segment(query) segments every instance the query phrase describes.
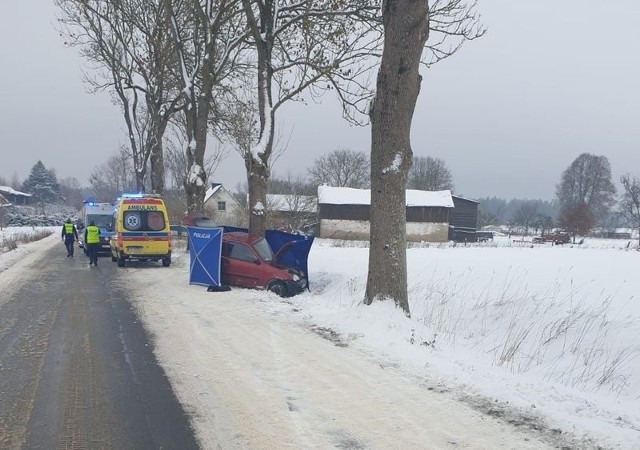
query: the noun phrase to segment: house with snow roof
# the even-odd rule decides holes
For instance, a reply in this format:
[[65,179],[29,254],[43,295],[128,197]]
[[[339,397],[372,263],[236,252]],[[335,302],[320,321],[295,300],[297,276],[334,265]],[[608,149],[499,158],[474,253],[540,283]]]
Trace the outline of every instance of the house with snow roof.
[[241,225],[242,218],[244,213],[243,208],[239,201],[220,183],[212,183],[205,193],[204,204],[204,212],[214,221],[220,225],[227,225],[236,226]]
[[[370,229],[370,190],[339,187],[318,186],[318,197],[319,236],[323,238],[358,240],[368,240]],[[449,215],[454,206],[454,202],[450,190],[432,191],[406,190],[406,223],[407,241],[443,242],[448,240],[449,230]]]

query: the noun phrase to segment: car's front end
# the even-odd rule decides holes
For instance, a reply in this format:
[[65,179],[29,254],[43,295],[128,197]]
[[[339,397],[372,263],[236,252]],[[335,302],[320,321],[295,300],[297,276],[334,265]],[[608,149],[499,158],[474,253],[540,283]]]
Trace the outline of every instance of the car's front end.
[[291,279],[283,280],[287,288],[287,292],[288,296],[296,295],[304,291],[308,286],[308,281],[306,276],[300,271],[296,269],[278,264],[271,264],[275,267],[280,270],[289,274],[290,278]]

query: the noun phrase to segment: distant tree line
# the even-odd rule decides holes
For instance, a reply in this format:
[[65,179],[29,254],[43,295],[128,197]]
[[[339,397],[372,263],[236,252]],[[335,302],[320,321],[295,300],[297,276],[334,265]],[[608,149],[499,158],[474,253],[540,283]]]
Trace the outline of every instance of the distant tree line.
[[504,199],[496,197],[478,198],[479,205],[478,212],[479,227],[491,225],[506,225],[514,227],[519,227],[528,232],[530,230],[538,232],[551,229],[557,221],[560,211],[560,207],[557,201],[536,200],[526,199],[512,199],[508,201]]
[[575,236],[588,234],[596,227],[606,230],[627,227],[640,229],[640,178],[629,174],[623,175],[620,179],[622,190],[620,197],[616,198],[616,188],[612,180],[611,167],[607,157],[584,153],[576,158],[564,171],[556,188],[556,199],[551,201],[518,199],[506,200],[495,197],[479,199],[479,226],[506,225],[518,228],[526,233],[532,230],[539,232],[555,227],[561,228]]
[[[479,202],[478,226],[499,225],[525,233],[543,233],[554,228],[562,228],[574,234],[586,235],[595,227],[608,230],[624,227],[640,228],[640,178],[627,174],[621,177],[622,192],[618,201],[615,196],[616,190],[611,178],[611,168],[606,157],[585,153],[578,156],[564,171],[556,188],[557,197],[552,200],[488,197],[475,199]],[[135,191],[135,183],[127,155],[124,151],[92,169],[89,179],[90,187],[84,187],[73,177],[57,180],[55,169],[48,169],[38,160],[23,183],[15,175],[10,181],[0,177],[0,183],[31,194],[35,205],[58,203],[80,208],[85,198],[111,202],[123,192]],[[370,187],[370,164],[368,154],[345,148],[338,148],[315,159],[303,173],[288,173],[282,177],[275,175],[270,177],[267,189],[269,193],[286,195],[292,198],[316,195],[318,185],[366,189]],[[442,159],[431,157],[416,156],[407,180],[407,188],[425,190],[454,190],[453,175]],[[180,181],[188,168],[180,148],[169,146],[165,162],[169,181],[165,195],[176,219],[187,209]],[[213,174],[222,159],[221,153],[215,153],[208,160],[206,170]],[[248,188],[245,182],[236,187],[236,197],[245,204]]]

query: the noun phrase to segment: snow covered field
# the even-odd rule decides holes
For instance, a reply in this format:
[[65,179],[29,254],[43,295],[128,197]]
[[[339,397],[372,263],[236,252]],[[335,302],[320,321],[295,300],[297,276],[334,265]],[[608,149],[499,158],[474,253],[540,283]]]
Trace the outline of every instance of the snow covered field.
[[[32,251],[33,245],[28,244],[28,242],[43,234],[60,232],[59,227],[5,227],[0,230],[0,273],[24,256],[24,254]],[[14,249],[12,249],[13,246],[18,246]]]
[[[409,293],[412,318],[408,320],[387,301],[367,307],[360,304],[366,281],[368,251],[359,244],[316,239],[309,259],[311,291],[290,299],[281,299],[269,293],[236,289],[228,293],[208,293],[202,286],[188,286],[188,255],[178,252],[170,269],[137,267],[125,268],[127,279],[140,288],[136,305],[143,322],[155,337],[156,351],[180,397],[195,417],[198,434],[205,437],[216,413],[202,393],[219,363],[212,350],[219,342],[218,326],[206,316],[209,306],[228,300],[247,302],[256,310],[322,335],[333,343],[355,349],[385,366],[410,374],[417,385],[461,401],[475,409],[536,428],[541,421],[549,431],[574,436],[587,447],[599,443],[615,448],[640,448],[640,306],[638,302],[640,253],[634,250],[638,243],[586,239],[581,246],[526,245],[506,242],[477,246],[432,245],[408,250]],[[0,255],[0,270],[16,259],[11,252]],[[186,360],[195,341],[202,349],[195,361]],[[17,252],[36,251],[43,242],[20,246]]]
[[465,247],[408,249],[409,291],[412,320],[391,316],[384,305],[368,308],[358,306],[366,281],[367,250],[336,248],[321,242],[315,247],[310,265],[314,269],[311,295],[295,298],[295,305],[306,312],[314,322],[348,336],[362,336],[361,344],[401,361],[414,371],[428,378],[520,408],[524,413],[545,416],[547,426],[580,434],[587,431],[605,438],[610,445],[620,444],[624,448],[640,448],[640,369],[640,281],[637,275],[640,258],[639,252],[616,249],[613,242],[602,241],[587,246]]

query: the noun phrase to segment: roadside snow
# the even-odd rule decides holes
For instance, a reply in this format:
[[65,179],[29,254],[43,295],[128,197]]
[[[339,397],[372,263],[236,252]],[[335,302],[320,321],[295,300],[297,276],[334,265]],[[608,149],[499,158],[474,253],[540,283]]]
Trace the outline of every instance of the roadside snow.
[[23,237],[27,236],[31,236],[39,232],[45,231],[49,231],[54,235],[47,239],[52,239],[56,235],[55,231],[59,231],[57,227],[6,227],[0,230],[0,273],[12,266],[17,262],[25,258],[25,256],[35,251],[39,251],[42,244],[40,241],[23,243],[19,243],[16,249],[8,251],[4,243],[9,240],[18,240]]
[[[162,270],[127,268],[127,275],[136,286],[145,286],[137,296],[136,305],[145,327],[152,333],[156,354],[171,381],[180,400],[192,414],[199,438],[204,448],[402,448],[548,448],[549,444],[461,403],[452,403],[448,396],[432,391],[433,386],[378,355],[347,348],[357,336],[350,337],[345,341],[339,340],[330,331],[300,320],[303,312],[269,293],[237,289],[223,293],[208,293],[203,287],[185,286]],[[371,308],[375,317],[398,317],[391,304],[379,304]],[[184,267],[173,268],[171,275],[181,272],[186,275]]]
[[[406,319],[387,302],[366,307],[360,304],[366,281],[368,250],[325,240],[316,240],[310,256],[311,292],[284,301],[265,292],[236,289],[229,293],[208,293],[200,287],[187,286],[187,255],[168,272],[133,269],[128,274],[142,289],[138,302],[143,320],[156,336],[160,360],[169,367],[180,354],[182,367],[193,367],[193,358],[214,372],[219,360],[206,358],[220,342],[219,329],[232,321],[227,338],[250,346],[271,340],[271,333],[257,334],[254,329],[264,327],[264,320],[289,322],[340,344],[367,356],[374,365],[397,367],[404,377],[401,383],[411,385],[417,398],[429,390],[444,392],[450,401],[460,401],[475,409],[535,429],[541,426],[578,446],[592,446],[597,442],[611,447],[632,448],[640,441],[640,383],[638,379],[640,317],[634,297],[640,288],[635,272],[638,252],[602,248],[546,246],[413,248],[408,250],[409,288],[412,319]],[[184,386],[190,405],[203,417],[213,413]],[[293,349],[301,340],[312,355],[319,351],[314,344],[294,336]],[[197,342],[173,345],[183,339],[184,330],[198,337]],[[179,386],[185,381],[178,371],[171,376]],[[373,436],[366,436],[366,446],[377,447]],[[203,348],[191,356],[184,348]],[[259,361],[253,361],[254,368],[267,371]],[[236,314],[248,328],[235,323]],[[347,404],[356,402],[343,392]],[[368,405],[380,414],[385,415],[378,406]],[[275,357],[267,347],[259,350]],[[388,379],[392,391],[398,387]],[[265,389],[273,388],[262,380]],[[427,410],[421,414],[432,419]]]

